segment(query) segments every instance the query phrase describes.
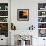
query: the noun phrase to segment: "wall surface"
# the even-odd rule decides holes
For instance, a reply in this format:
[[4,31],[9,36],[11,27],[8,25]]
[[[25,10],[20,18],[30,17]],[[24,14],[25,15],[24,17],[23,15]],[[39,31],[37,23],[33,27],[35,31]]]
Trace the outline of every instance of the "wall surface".
[[[11,22],[15,24],[13,25],[15,25],[17,30],[28,30],[29,28],[29,26],[34,25],[36,30],[38,26],[37,22],[38,24],[38,17],[37,19],[38,13],[38,3],[41,3],[39,2],[44,3],[45,3],[46,0],[45,1],[43,0],[44,1],[40,0],[39,1],[37,0],[21,0],[23,1],[19,0],[20,1],[16,0],[11,0]],[[17,9],[29,9],[29,21],[17,21]]]
[[[11,23],[12,21],[15,25],[17,30],[28,30],[29,28],[29,26],[34,25],[37,29],[37,2],[32,0],[31,1],[29,0],[22,0],[24,1],[18,0],[20,1],[16,0],[12,0],[11,3]],[[17,9],[29,9],[29,21],[17,21]]]
[[[46,3],[46,0],[11,0],[11,22],[15,24],[13,25],[15,25],[17,30],[16,31],[20,32],[20,29],[22,31],[23,30],[24,31],[29,29],[29,26],[34,25],[35,27],[35,33],[37,34],[32,33],[35,34],[32,36],[34,36],[32,40],[33,44],[32,42],[33,46],[44,46],[43,38],[38,37],[38,3]],[[17,9],[29,9],[29,21],[17,21]],[[26,32],[25,31],[25,33],[26,33]]]

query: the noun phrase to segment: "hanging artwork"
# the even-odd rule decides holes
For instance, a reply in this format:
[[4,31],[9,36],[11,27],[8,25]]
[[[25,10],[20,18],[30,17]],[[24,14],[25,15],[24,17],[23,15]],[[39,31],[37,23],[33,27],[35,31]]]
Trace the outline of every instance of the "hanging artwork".
[[17,9],[17,20],[20,21],[29,21],[29,9]]
[[46,37],[46,29],[39,29],[39,37]]

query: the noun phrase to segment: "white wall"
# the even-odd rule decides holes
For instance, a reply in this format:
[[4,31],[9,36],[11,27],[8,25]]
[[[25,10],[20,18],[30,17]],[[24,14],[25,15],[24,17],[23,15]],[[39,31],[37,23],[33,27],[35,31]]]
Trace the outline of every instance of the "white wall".
[[[17,30],[16,31],[18,30],[19,33],[20,30],[24,30],[22,31],[29,29],[27,28],[33,24],[35,26],[35,30],[36,34],[33,33],[34,35],[33,34],[34,38],[32,39],[33,41],[33,46],[42,46],[44,45],[39,45],[45,43],[43,42],[43,38],[39,38],[37,37],[35,38],[35,36],[38,36],[38,29],[37,31],[38,23],[38,17],[37,19],[38,15],[38,3],[46,3],[46,0],[11,0],[11,22],[15,24],[13,25],[15,25]],[[17,21],[17,9],[29,9],[29,21]],[[38,43],[39,43],[39,44],[38,44]]]
[[[25,30],[29,29],[29,26],[34,25],[36,30],[38,26],[38,23],[37,25],[38,22],[38,17],[37,19],[38,13],[38,3],[41,3],[39,2],[44,3],[46,2],[46,0],[21,0],[23,1],[19,0],[11,0],[11,22],[15,24],[13,25],[15,25],[17,30]],[[29,9],[29,21],[17,21],[17,9]]]
[[[16,29],[19,30],[27,30],[29,26],[34,25],[35,25],[36,28],[37,26],[36,27],[37,23],[36,25],[37,21],[37,2],[30,0],[22,0],[24,1],[18,0],[11,0],[11,21],[12,19],[11,23],[12,22],[16,25]],[[29,21],[17,21],[17,9],[29,9]]]

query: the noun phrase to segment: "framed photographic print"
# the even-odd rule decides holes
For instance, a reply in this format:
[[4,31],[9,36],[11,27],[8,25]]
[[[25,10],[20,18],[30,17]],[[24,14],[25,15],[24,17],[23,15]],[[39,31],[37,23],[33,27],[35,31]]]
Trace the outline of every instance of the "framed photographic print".
[[29,21],[29,9],[17,9],[17,20],[20,21]]
[[46,37],[46,29],[39,29],[39,37]]
[[5,37],[8,37],[8,23],[0,23],[0,35],[5,35]]

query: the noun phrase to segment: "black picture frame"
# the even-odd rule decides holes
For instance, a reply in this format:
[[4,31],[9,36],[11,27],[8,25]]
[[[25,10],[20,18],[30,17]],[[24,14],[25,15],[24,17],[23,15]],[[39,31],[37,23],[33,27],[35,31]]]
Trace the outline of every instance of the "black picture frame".
[[17,21],[29,21],[29,9],[17,9]]

